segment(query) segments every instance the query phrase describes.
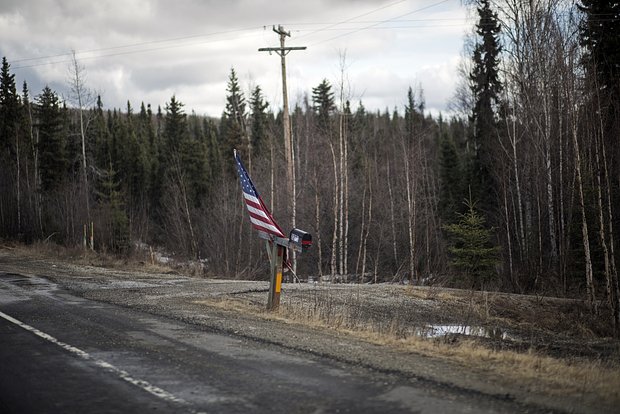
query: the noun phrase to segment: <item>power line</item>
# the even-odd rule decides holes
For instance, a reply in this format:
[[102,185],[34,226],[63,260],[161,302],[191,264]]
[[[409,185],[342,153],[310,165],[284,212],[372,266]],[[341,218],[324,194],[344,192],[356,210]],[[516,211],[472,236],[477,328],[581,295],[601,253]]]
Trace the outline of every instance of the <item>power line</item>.
[[[94,49],[75,51],[75,55],[79,55],[109,51],[145,46],[149,45],[166,43],[198,38],[203,37],[209,37],[246,31],[261,29],[265,26],[256,26],[202,34],[191,35],[180,37],[156,40],[135,43]],[[73,51],[52,55],[24,58],[12,60],[12,63],[16,63],[37,60],[50,59],[68,56],[73,56]],[[176,44],[159,48],[141,49],[135,51],[121,52],[117,54],[108,54],[100,55],[101,57],[108,56],[113,56],[123,54],[136,53],[144,51],[157,50],[181,46],[187,46],[182,44]],[[187,45],[193,45],[211,42],[200,42],[198,43],[192,43]],[[16,68],[38,66],[37,64],[29,66],[20,66]],[[44,64],[48,64],[51,62],[45,62]]]
[[319,44],[325,43],[343,37],[365,30],[370,29],[381,24],[396,20],[400,18],[432,8],[447,2],[450,0],[442,0],[432,4],[401,15],[389,19],[383,20],[377,23],[354,30],[322,41],[317,42],[311,45],[312,46]]
[[[454,27],[460,27],[469,26],[469,23],[462,23],[449,24],[435,25],[410,25],[394,26],[372,27],[363,27],[359,28],[351,27],[326,29],[324,30],[334,32],[339,31],[350,31],[373,30],[384,30],[407,29],[418,29],[431,28]],[[302,29],[298,31],[303,31]]]
[[302,38],[328,29],[357,19],[374,13],[384,9],[388,8],[407,0],[399,0],[389,4],[372,10],[368,12],[355,16],[343,21],[330,24],[328,27],[321,29],[315,31],[299,37],[298,38]]
[[[130,50],[112,53],[106,53],[93,56],[81,56],[78,60],[86,60],[97,59],[105,57],[121,56],[169,49],[183,47],[193,46],[225,41],[229,39],[212,39],[214,40],[176,44],[165,46]],[[39,62],[27,65],[12,66],[13,69],[19,69],[73,62],[70,58],[69,60],[55,60],[43,62]],[[86,51],[76,52],[76,55],[81,54],[94,53],[100,51],[115,50],[132,47],[139,44],[135,44],[133,45],[118,46],[107,48],[97,49]],[[65,53],[63,54],[53,55],[46,57],[22,59],[16,61],[19,62],[56,58],[56,57],[60,58],[73,55],[70,53]],[[175,41],[173,39],[163,41],[142,42],[142,45]],[[252,34],[244,37],[251,37],[258,36],[261,34]],[[229,33],[234,31],[222,32],[223,33]],[[186,37],[185,39],[192,38],[190,37]],[[261,30],[264,26],[260,26]]]
[[[423,22],[446,21],[476,20],[476,17],[456,17],[452,18],[434,18],[412,19],[401,19],[397,22]],[[287,23],[288,26],[302,26],[325,25],[336,25],[343,24],[349,21],[341,21],[339,22],[307,22]],[[364,24],[381,23],[386,20],[358,20],[353,23],[360,24]],[[320,29],[322,30],[328,30],[327,29]]]

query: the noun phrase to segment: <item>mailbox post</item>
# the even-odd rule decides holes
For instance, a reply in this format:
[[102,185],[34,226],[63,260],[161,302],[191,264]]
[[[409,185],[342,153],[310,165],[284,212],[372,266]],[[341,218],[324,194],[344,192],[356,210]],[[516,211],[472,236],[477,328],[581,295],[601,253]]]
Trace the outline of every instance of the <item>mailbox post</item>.
[[[266,242],[266,247],[270,261],[270,283],[267,310],[275,310],[279,307],[282,282],[283,270],[286,265],[292,271],[287,263],[287,259],[286,255],[287,249],[291,249],[297,252],[302,252],[311,246],[312,242],[311,234],[298,229],[292,229],[288,240],[284,238],[271,238],[271,240]],[[269,240],[267,235],[262,236]]]
[[280,304],[280,296],[282,279],[284,256],[285,247],[272,241],[271,246],[268,241],[266,245],[269,253],[270,263],[270,281],[269,294],[267,308],[269,310],[276,310]]

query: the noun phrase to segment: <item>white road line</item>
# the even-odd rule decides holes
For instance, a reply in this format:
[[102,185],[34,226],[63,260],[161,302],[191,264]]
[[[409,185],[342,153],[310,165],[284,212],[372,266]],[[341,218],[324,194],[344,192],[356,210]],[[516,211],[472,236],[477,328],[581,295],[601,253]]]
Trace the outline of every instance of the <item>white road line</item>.
[[[186,401],[144,380],[134,378],[127,372],[109,363],[102,360],[93,358],[90,354],[80,349],[59,340],[50,335],[20,321],[0,311],[0,317],[50,342],[55,344],[85,360],[87,360],[102,368],[115,374],[122,379],[164,400],[182,404],[188,404]],[[190,412],[195,413],[195,411],[190,409]]]

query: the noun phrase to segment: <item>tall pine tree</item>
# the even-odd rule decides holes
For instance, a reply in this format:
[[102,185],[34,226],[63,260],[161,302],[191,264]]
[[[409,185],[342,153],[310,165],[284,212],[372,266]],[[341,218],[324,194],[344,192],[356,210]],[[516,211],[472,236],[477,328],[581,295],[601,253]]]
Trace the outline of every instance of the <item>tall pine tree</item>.
[[2,147],[3,154],[7,155],[8,159],[14,158],[9,154],[14,152],[16,134],[18,126],[19,112],[19,98],[16,91],[15,75],[10,73],[10,65],[5,57],[2,58],[2,66],[0,70],[0,144]]
[[257,156],[261,153],[263,146],[267,144],[268,122],[268,115],[266,111],[269,105],[264,99],[260,86],[256,86],[252,94],[250,102],[251,114],[251,143],[254,155]]
[[335,107],[334,93],[331,85],[325,78],[317,87],[312,89],[312,99],[315,112],[318,117],[318,124],[319,128],[323,133],[327,133],[330,128],[330,116]]
[[474,105],[471,120],[473,128],[473,151],[469,173],[469,184],[474,198],[480,201],[482,210],[488,215],[492,214],[496,209],[497,190],[493,172],[494,150],[496,146],[498,130],[497,113],[502,87],[499,77],[498,65],[501,48],[499,42],[499,37],[500,28],[497,15],[491,8],[489,0],[479,0],[477,9],[479,18],[476,28],[478,39],[473,54],[473,66],[470,76]]
[[65,178],[68,164],[65,152],[65,141],[62,134],[63,128],[63,117],[59,99],[56,93],[46,86],[37,98],[37,121],[39,136],[39,151],[40,181],[43,192],[49,192],[58,188]]
[[620,89],[620,2],[616,0],[581,0],[580,9],[585,13],[585,17],[580,26],[581,42],[586,48],[584,59],[589,68],[596,68],[600,88],[609,90],[611,96],[615,95],[616,101],[620,100],[618,96]]
[[233,149],[248,149],[247,154],[250,153],[248,146],[246,125],[247,113],[245,97],[239,85],[239,82],[235,70],[231,67],[227,88],[227,93],[225,109],[220,126],[220,131],[221,147],[224,157],[232,156]]

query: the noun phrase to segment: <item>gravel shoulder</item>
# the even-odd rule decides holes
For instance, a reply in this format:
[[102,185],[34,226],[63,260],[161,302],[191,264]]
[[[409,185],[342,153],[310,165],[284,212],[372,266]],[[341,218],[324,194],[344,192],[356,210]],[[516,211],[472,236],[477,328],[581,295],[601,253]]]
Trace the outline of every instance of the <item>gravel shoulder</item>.
[[[0,248],[0,271],[47,278],[82,297],[132,308],[198,325],[206,330],[224,333],[398,375],[408,379],[501,400],[513,401],[523,406],[523,412],[553,411],[566,412],[615,412],[620,401],[619,343],[609,338],[602,338],[591,330],[578,337],[573,332],[560,334],[566,324],[585,324],[589,321],[576,321],[567,310],[566,320],[539,309],[553,306],[537,298],[494,294],[479,301],[460,292],[443,289],[414,290],[405,286],[284,284],[281,311],[275,314],[264,311],[268,286],[267,282],[219,280],[190,277],[173,272],[161,272],[145,269],[120,270],[80,264],[35,255],[29,251],[13,248]],[[536,350],[546,358],[556,358],[570,364],[582,361],[600,364],[611,376],[609,387],[576,388],[541,373],[516,377],[466,358],[462,354],[446,352],[452,344],[465,342],[473,349],[481,348],[480,358],[493,359],[488,356],[499,350],[517,351]],[[464,324],[470,326],[497,327],[498,336],[441,335],[436,338],[410,341],[415,329],[435,325]],[[576,304],[560,300],[554,308],[572,309]],[[362,327],[372,327],[369,335]],[[531,311],[538,301],[538,312]]]

